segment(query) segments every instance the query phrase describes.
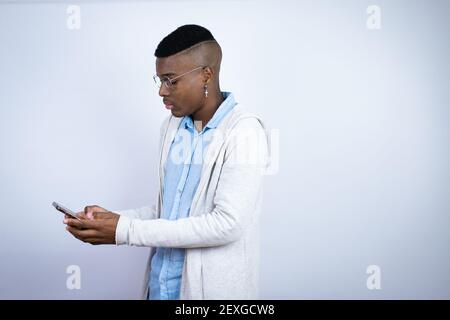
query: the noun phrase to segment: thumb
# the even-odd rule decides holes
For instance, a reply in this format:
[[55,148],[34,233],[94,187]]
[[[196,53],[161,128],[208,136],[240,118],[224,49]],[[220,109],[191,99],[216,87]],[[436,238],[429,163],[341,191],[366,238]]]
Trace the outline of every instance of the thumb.
[[107,211],[107,210],[99,206],[95,205],[89,205],[91,206],[87,206],[84,208],[84,212],[87,218],[92,220],[94,215],[94,212],[97,211]]

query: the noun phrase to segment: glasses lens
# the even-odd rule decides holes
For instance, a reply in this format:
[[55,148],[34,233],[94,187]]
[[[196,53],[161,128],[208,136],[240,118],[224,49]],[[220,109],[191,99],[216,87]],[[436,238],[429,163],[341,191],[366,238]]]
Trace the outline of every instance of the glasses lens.
[[161,86],[161,81],[159,77],[155,75],[153,77],[155,83],[158,88],[162,87]]
[[166,77],[163,77],[161,81],[162,81],[162,82],[166,87],[166,88],[170,89],[172,87],[172,83],[170,79]]

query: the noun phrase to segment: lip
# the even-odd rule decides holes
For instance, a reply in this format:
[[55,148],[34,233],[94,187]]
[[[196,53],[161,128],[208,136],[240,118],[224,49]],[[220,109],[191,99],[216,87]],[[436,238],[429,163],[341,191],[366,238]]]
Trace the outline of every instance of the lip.
[[170,109],[169,110],[173,108],[173,104],[170,102],[166,100],[163,100],[164,106],[165,104],[166,109]]

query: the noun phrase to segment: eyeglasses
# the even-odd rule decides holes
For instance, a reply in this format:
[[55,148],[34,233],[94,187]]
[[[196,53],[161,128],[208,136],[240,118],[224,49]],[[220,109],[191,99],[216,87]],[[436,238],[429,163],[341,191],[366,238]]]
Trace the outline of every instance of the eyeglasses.
[[173,78],[170,78],[166,76],[160,78],[156,75],[153,76],[154,81],[158,88],[162,88],[161,87],[162,82],[164,84],[166,88],[170,89],[172,88],[174,84],[174,80],[178,79],[179,78],[192,72],[202,68],[205,68],[205,66],[199,66],[189,71],[177,76]]

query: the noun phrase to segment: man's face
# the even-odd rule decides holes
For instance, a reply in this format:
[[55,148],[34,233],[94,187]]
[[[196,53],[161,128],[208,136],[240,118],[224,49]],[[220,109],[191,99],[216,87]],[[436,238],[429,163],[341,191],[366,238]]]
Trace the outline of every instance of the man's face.
[[[171,112],[174,116],[179,117],[190,115],[202,107],[204,103],[204,82],[202,69],[200,68],[173,81],[172,87],[168,88],[162,83],[159,94],[163,99],[164,105],[172,105]],[[192,64],[192,60],[186,55],[180,55],[156,59],[156,70],[157,76],[161,79],[165,79],[163,77],[174,78],[199,66]]]

